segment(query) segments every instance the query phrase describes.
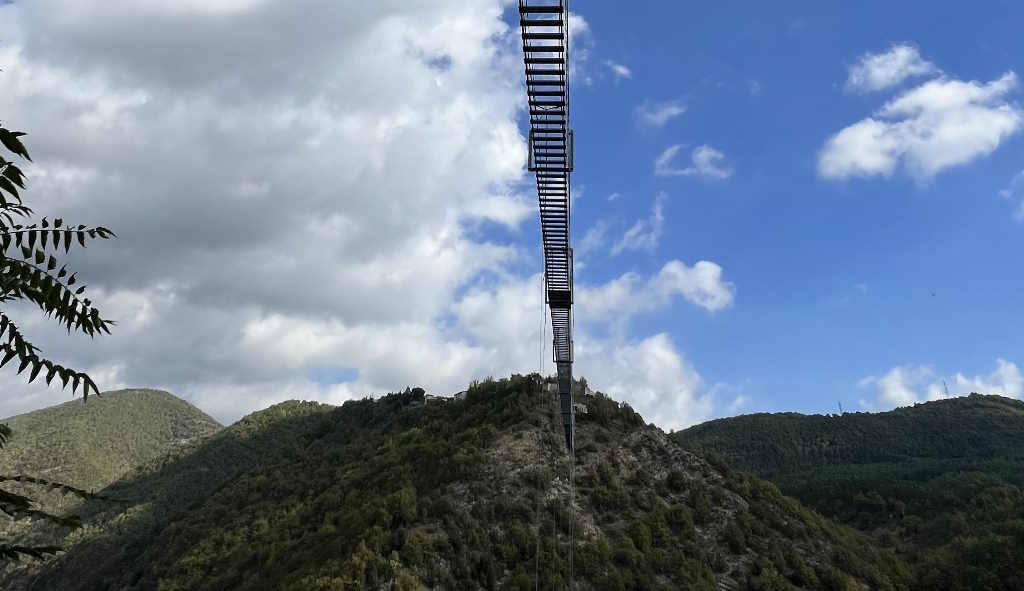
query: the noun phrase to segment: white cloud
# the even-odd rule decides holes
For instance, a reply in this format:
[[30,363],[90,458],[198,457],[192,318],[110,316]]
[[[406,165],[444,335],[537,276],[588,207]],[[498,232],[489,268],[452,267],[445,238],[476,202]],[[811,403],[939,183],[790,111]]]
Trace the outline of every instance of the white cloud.
[[856,64],[850,67],[846,88],[858,92],[866,92],[882,90],[897,85],[908,78],[939,73],[935,65],[922,59],[917,48],[906,44],[898,44],[891,47],[889,51],[882,53],[865,53]]
[[688,361],[681,355],[668,335],[660,333],[637,342],[617,343],[597,343],[582,349],[578,365],[595,378],[589,381],[614,398],[628,402],[649,421],[666,430],[684,428],[708,419],[712,410],[712,398],[708,392],[701,377]]
[[664,221],[663,204],[668,195],[661,191],[656,195],[651,215],[648,219],[637,220],[625,233],[621,239],[612,247],[611,254],[616,256],[625,250],[634,250],[653,251],[656,247],[662,234]]
[[[517,31],[506,26],[500,4],[438,0],[428,3],[364,3],[354,12],[349,5],[311,0],[107,3],[72,0],[39,0],[0,6],[0,57],[5,87],[0,104],[6,123],[29,132],[29,202],[40,214],[111,227],[119,237],[69,257],[105,316],[119,322],[112,336],[67,335],[28,307],[7,309],[47,356],[91,372],[102,389],[157,386],[184,397],[225,422],[280,400],[298,397],[333,403],[417,384],[440,393],[462,390],[471,379],[535,370],[538,360],[542,294],[540,276],[521,277],[514,271],[532,252],[477,228],[484,220],[514,229],[536,212],[521,194],[526,147],[517,122],[522,110],[522,64]],[[707,418],[709,392],[667,335],[630,337],[607,329],[627,316],[667,306],[680,297],[712,311],[722,309],[733,294],[717,265],[702,260],[691,267],[673,260],[654,277],[629,279],[630,288],[655,290],[654,303],[597,304],[602,314],[577,318],[577,372],[668,428]],[[0,371],[0,417],[68,399],[68,393],[34,384]],[[573,38],[587,33],[585,22],[573,16]],[[582,298],[604,286],[579,285]],[[330,384],[315,375],[350,375]]]
[[748,404],[750,400],[748,396],[744,395],[737,395],[733,400],[727,407],[728,413],[733,415],[737,413]]
[[683,146],[677,143],[663,151],[655,161],[655,176],[693,176],[706,179],[721,180],[729,178],[733,173],[732,169],[724,165],[724,154],[709,145],[701,145],[693,150],[691,156],[691,165],[684,168],[678,168],[674,163],[675,158]]
[[[627,337],[621,326],[638,313],[670,306],[679,289],[670,287],[672,270],[647,279],[635,274],[625,275],[605,284],[577,286],[577,302],[574,373],[586,377],[591,386],[630,404],[648,420],[665,429],[685,427],[709,418],[715,389],[707,387],[700,375],[678,350],[670,336],[661,333],[637,339]],[[455,308],[455,317],[460,325],[468,327],[480,350],[484,352],[481,363],[494,375],[508,374],[509,360],[515,360],[520,368],[535,368],[538,361],[538,341],[540,337],[540,305],[543,300],[541,276],[513,281],[489,287],[472,289]],[[706,273],[702,268],[715,263],[699,262],[692,268],[698,274]],[[686,267],[681,262],[671,261],[665,268]],[[652,299],[646,299],[651,289],[660,292]],[[545,374],[554,369],[545,361]]]
[[930,366],[920,365],[895,366],[880,377],[870,376],[859,381],[858,385],[863,388],[874,388],[878,393],[875,401],[861,399],[861,405],[869,409],[880,408],[885,409],[911,405],[921,402],[943,398],[950,396],[958,396],[975,392],[985,394],[999,394],[1019,399],[1024,391],[1024,381],[1017,365],[1001,358],[996,360],[996,369],[988,375],[968,377],[959,372],[950,377],[944,378],[938,376]]
[[662,101],[652,101],[647,99],[637,107],[635,112],[638,122],[643,125],[651,127],[660,127],[666,124],[670,120],[680,116],[686,112],[687,108],[685,104],[678,100]]
[[1002,198],[1009,200],[1014,203],[1013,219],[1019,223],[1024,223],[1024,170],[1013,177],[1007,187],[1000,191],[999,194]]
[[605,64],[611,71],[616,81],[624,79],[632,79],[632,74],[631,69],[622,64],[606,59]]
[[620,193],[616,192],[614,192],[607,197],[607,201],[611,202],[617,200],[621,195]]
[[584,38],[592,34],[588,23],[582,16],[576,13],[570,12],[569,16],[568,25],[570,39],[570,43],[575,43],[580,42]]
[[636,314],[664,309],[669,305],[674,297],[681,296],[688,301],[711,312],[723,310],[732,305],[736,289],[733,284],[723,279],[721,266],[709,261],[699,261],[691,267],[678,260],[672,260],[665,264],[657,274],[646,279],[631,271],[598,287],[582,286],[577,290],[576,298],[582,318],[605,320],[609,322],[630,318]]
[[[101,389],[124,385],[164,387],[229,420],[256,408],[279,388],[335,396],[307,378],[319,366],[352,368],[360,377],[345,387],[358,395],[421,383],[444,389],[464,386],[486,364],[462,328],[444,326],[453,299],[482,278],[504,273],[523,256],[517,245],[474,230],[482,220],[515,228],[536,209],[520,194],[526,149],[517,121],[523,107],[522,88],[508,82],[522,77],[522,55],[497,3],[466,5],[455,0],[416,4],[368,3],[354,13],[348,5],[308,0],[291,2],[115,3],[41,0],[0,6],[4,92],[0,99],[5,124],[28,131],[27,143],[37,164],[25,166],[30,182],[28,201],[42,215],[109,226],[119,237],[68,257],[106,317],[119,321],[113,335],[91,341],[68,336],[27,309],[17,315],[30,338],[54,359],[79,368],[95,368]],[[36,384],[9,390],[0,403],[0,416],[23,411],[66,394]],[[276,43],[266,44],[266,30],[275,30]]]
[[570,61],[569,74],[572,81],[578,80],[589,86],[593,84],[593,79],[589,72],[589,67],[591,52],[594,43],[594,39],[588,23],[585,18],[576,13],[570,12],[568,20],[568,28],[570,43]]
[[1000,358],[997,362],[997,368],[987,376],[976,376],[970,379],[958,372],[954,377],[953,381],[956,391],[960,393],[968,393],[972,392],[996,394],[1000,394],[1016,398],[1021,398],[1024,381],[1017,365],[1013,363]]
[[1024,114],[1018,106],[1005,98],[1017,88],[1016,73],[1008,72],[1000,78],[984,84],[974,81],[966,82],[944,78],[932,80],[906,92],[887,102],[878,113],[843,129],[828,139],[819,156],[818,171],[823,178],[842,179],[853,177],[890,176],[900,167],[919,180],[928,180],[947,168],[968,163],[992,152],[1007,138],[1021,129]]
[[607,242],[607,232],[609,225],[605,220],[600,220],[587,230],[579,244],[574,249],[574,255],[577,260],[584,258],[586,255],[599,249]]
[[762,90],[762,84],[757,80],[748,80],[748,89],[749,93],[753,96],[757,96],[761,94]]

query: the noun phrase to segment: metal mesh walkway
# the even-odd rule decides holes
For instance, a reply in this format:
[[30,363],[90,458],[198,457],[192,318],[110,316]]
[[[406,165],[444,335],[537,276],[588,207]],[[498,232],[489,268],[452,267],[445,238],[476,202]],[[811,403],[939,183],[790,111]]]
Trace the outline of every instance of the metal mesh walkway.
[[551,314],[553,334],[553,355],[557,370],[560,405],[567,447],[574,450],[575,422],[572,391],[573,340],[572,336],[573,268],[570,244],[570,174],[573,168],[573,137],[569,122],[568,53],[569,47],[567,2],[562,0],[520,0],[519,5],[530,121],[529,150],[529,170],[536,173],[536,178],[545,262],[546,295]]

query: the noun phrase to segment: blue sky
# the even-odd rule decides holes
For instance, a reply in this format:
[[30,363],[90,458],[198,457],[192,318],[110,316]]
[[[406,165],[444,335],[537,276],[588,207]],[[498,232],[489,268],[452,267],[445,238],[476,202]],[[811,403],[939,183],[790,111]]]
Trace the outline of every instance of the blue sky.
[[[901,366],[928,366],[934,374],[917,385],[923,397],[927,382],[946,379],[952,389],[958,371],[968,377],[993,373],[998,357],[1014,363],[1024,358],[1020,296],[1024,283],[1017,269],[1024,246],[1024,226],[1012,217],[1016,204],[999,194],[1024,167],[1021,127],[997,141],[998,147],[923,178],[899,165],[891,174],[828,179],[819,172],[819,158],[827,140],[839,131],[878,112],[886,102],[932,79],[989,82],[1024,68],[1024,7],[1008,2],[983,3],[968,11],[957,3],[812,2],[778,4],[722,3],[707,5],[644,3],[624,13],[611,2],[576,5],[590,32],[575,44],[590,53],[574,80],[572,117],[577,139],[575,184],[585,189],[573,212],[576,244],[595,224],[608,223],[610,242],[651,210],[656,194],[665,191],[663,235],[655,248],[611,255],[607,248],[589,257],[579,281],[606,281],[628,270],[654,273],[666,258],[715,261],[737,289],[732,307],[711,314],[683,302],[635,321],[637,331],[667,330],[704,378],[733,385],[751,400],[742,410],[833,411],[838,398],[847,409],[875,403],[873,388],[859,382]],[[868,54],[885,54],[898,45],[913,48],[933,69],[876,91],[856,91],[847,85],[850,72]],[[682,167],[692,149],[705,144],[723,153],[728,179],[654,175],[656,158],[677,143]],[[642,105],[672,101],[686,111],[660,125],[642,124],[636,112]],[[998,100],[1021,113],[1019,87]],[[629,77],[614,74],[608,62],[628,67]]]
[[[541,261],[535,192],[525,167],[527,145],[522,55],[514,4],[506,0],[354,1],[205,0],[110,2],[37,0],[0,4],[0,113],[5,124],[29,133],[28,200],[38,214],[110,227],[119,237],[69,257],[104,317],[118,321],[112,336],[72,338],[30,308],[11,307],[20,328],[54,360],[89,372],[102,389],[155,386],[182,396],[226,423],[276,402],[297,397],[333,403],[419,385],[436,394],[455,393],[477,378],[554,369],[541,361]],[[734,413],[767,410],[887,409],[951,393],[975,390],[1022,396],[1018,255],[1024,248],[1024,97],[1021,79],[1024,9],[1010,2],[973,4],[837,2],[693,4],[574,2],[573,122],[577,139],[573,233],[576,252],[576,373],[667,430]],[[68,394],[0,371],[0,417],[66,401]]]

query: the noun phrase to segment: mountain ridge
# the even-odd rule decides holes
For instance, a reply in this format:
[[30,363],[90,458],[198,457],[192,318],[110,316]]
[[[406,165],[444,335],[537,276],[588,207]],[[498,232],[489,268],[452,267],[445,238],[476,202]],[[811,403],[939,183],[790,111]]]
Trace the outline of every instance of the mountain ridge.
[[80,507],[86,527],[68,538],[69,551],[51,562],[8,573],[2,584],[15,590],[30,583],[65,589],[322,589],[351,588],[532,589],[536,565],[542,586],[565,586],[570,575],[568,548],[574,546],[574,574],[579,589],[671,589],[906,588],[907,572],[898,560],[871,547],[861,535],[809,512],[764,481],[714,466],[678,446],[625,405],[601,396],[585,397],[588,413],[579,417],[577,462],[571,474],[558,427],[556,404],[546,396],[536,375],[473,384],[464,400],[427,404],[412,391],[332,406],[289,401],[246,416],[236,424],[142,468],[104,490],[104,494],[127,500],[126,508],[91,500]]
[[879,546],[892,549],[915,569],[916,589],[1012,589],[1024,576],[1024,570],[1012,557],[1024,551],[1024,402],[1000,396],[976,394],[932,401],[881,413],[847,413],[841,415],[803,415],[796,413],[763,413],[710,421],[672,435],[681,446],[775,482],[781,491],[826,516],[870,535]]

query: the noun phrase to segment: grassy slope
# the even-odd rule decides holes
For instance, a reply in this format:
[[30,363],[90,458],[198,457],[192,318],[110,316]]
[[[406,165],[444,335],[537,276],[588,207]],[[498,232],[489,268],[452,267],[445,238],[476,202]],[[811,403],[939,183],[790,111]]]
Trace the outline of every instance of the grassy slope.
[[[551,399],[539,396],[534,378],[515,378],[473,386],[465,402],[416,407],[409,393],[347,403],[340,408],[290,401],[255,414],[162,462],[151,464],[104,492],[132,502],[128,508],[90,502],[82,512],[89,526],[72,536],[70,551],[38,572],[37,587],[70,589],[342,589],[353,588],[532,589],[534,565],[539,563],[542,587],[563,587],[569,574],[568,546],[575,539],[575,577],[580,589],[714,589],[717,582],[725,589],[904,589],[908,574],[897,560],[872,548],[863,536],[809,512],[764,481],[715,467],[679,447],[628,408],[606,398],[589,398],[590,413],[579,419],[579,450],[575,470],[577,515],[569,513],[568,464]],[[4,588],[21,589],[35,569],[25,567],[0,583]],[[540,555],[534,553],[539,520]]]
[[675,434],[683,447],[718,456],[727,463],[774,481],[785,492],[824,514],[873,535],[881,544],[893,547],[914,565],[920,589],[1013,589],[1024,573],[1012,556],[1024,550],[1024,402],[997,396],[973,396],[932,402],[885,413],[850,413],[840,416],[808,416],[791,413],[751,415],[709,422]]
[[113,482],[130,470],[194,439],[208,436],[222,428],[215,420],[190,404],[166,392],[141,389],[108,392],[99,397],[91,397],[87,403],[78,400],[2,420],[14,430],[9,445],[0,452],[0,474],[24,474],[62,482],[84,489],[99,489]]

